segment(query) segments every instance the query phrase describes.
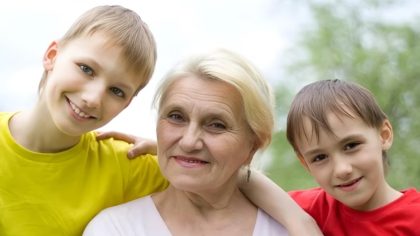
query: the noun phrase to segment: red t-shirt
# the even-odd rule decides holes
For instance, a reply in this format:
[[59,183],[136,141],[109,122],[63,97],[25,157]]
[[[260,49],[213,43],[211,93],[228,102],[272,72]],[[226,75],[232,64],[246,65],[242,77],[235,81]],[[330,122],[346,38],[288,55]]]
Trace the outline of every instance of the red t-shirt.
[[325,236],[331,235],[336,236],[348,235],[355,236],[392,236],[411,236],[420,235],[420,193],[413,189],[402,191],[403,195],[401,197],[385,206],[371,211],[359,211],[349,208],[333,198],[320,188],[312,188],[314,189],[293,191],[289,192],[292,198],[306,211],[315,219]]

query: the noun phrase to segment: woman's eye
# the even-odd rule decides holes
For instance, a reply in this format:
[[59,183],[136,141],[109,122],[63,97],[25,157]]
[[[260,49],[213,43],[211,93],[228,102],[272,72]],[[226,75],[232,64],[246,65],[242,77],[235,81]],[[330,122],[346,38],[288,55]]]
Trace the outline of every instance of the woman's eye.
[[84,73],[90,76],[93,76],[94,73],[92,69],[89,67],[85,65],[81,65],[79,66],[83,73]]
[[183,118],[180,114],[176,113],[170,113],[168,116],[169,119],[176,122],[180,122],[183,121]]
[[223,130],[227,128],[226,127],[223,123],[215,122],[213,123],[212,123],[208,126],[215,129]]
[[120,89],[115,87],[111,87],[113,88],[110,88],[111,92],[117,96],[120,97],[124,98],[125,97],[125,93]]

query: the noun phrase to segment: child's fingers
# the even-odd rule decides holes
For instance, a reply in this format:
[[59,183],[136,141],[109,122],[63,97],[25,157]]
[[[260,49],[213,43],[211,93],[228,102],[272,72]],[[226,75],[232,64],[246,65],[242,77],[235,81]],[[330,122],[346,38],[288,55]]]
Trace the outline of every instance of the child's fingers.
[[156,141],[151,140],[147,139],[139,138],[141,137],[136,137],[135,140],[134,144],[131,148],[128,153],[128,158],[132,159],[140,155],[147,154],[149,154],[156,155],[157,151],[157,146]]
[[136,137],[132,135],[127,134],[115,131],[106,131],[104,132],[100,131],[102,132],[97,132],[97,137],[96,135],[97,140],[102,140],[110,138],[114,138],[115,139],[124,141],[130,143],[135,143]]
[[130,143],[134,144],[133,145],[129,150],[127,154],[128,158],[132,159],[140,155],[147,154],[149,154],[156,155],[157,151],[157,146],[156,141],[139,137],[120,132],[114,131],[104,131],[106,132],[99,131],[101,132],[97,132],[97,137],[96,135],[97,140],[102,140],[110,138],[113,138],[117,140],[121,140]]

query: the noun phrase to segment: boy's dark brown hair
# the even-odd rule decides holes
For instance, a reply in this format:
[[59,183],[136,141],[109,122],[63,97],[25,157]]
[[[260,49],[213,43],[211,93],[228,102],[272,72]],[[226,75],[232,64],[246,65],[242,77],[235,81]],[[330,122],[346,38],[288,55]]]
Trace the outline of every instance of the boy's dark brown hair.
[[[354,83],[336,79],[332,80],[323,80],[314,82],[302,88],[295,97],[291,104],[287,119],[287,129],[286,134],[289,142],[298,156],[302,156],[300,152],[298,143],[304,139],[308,139],[308,135],[314,135],[319,139],[320,129],[324,130],[329,133],[334,134],[327,119],[327,114],[331,112],[337,115],[344,115],[353,118],[360,118],[366,124],[371,127],[379,129],[388,118],[378,104],[371,92],[365,88]],[[310,123],[313,128],[312,134],[308,134],[303,125],[305,119],[309,119]],[[383,156],[386,171],[388,164],[388,159],[384,150]]]

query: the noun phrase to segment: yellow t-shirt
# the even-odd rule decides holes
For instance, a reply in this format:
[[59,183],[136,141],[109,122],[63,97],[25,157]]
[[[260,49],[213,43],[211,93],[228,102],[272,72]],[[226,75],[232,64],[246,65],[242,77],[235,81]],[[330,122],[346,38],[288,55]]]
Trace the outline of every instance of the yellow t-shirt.
[[94,131],[83,135],[79,143],[71,149],[57,153],[38,153],[30,151],[19,145],[14,141],[8,128],[8,122],[13,113],[0,112],[0,236],[41,236],[81,235],[84,228],[91,219],[101,210],[107,207],[123,203],[133,199],[148,195],[154,192],[163,190],[168,184],[161,173],[155,156],[145,155],[132,160],[127,159],[126,155],[129,144],[111,139],[103,141],[96,141]]

